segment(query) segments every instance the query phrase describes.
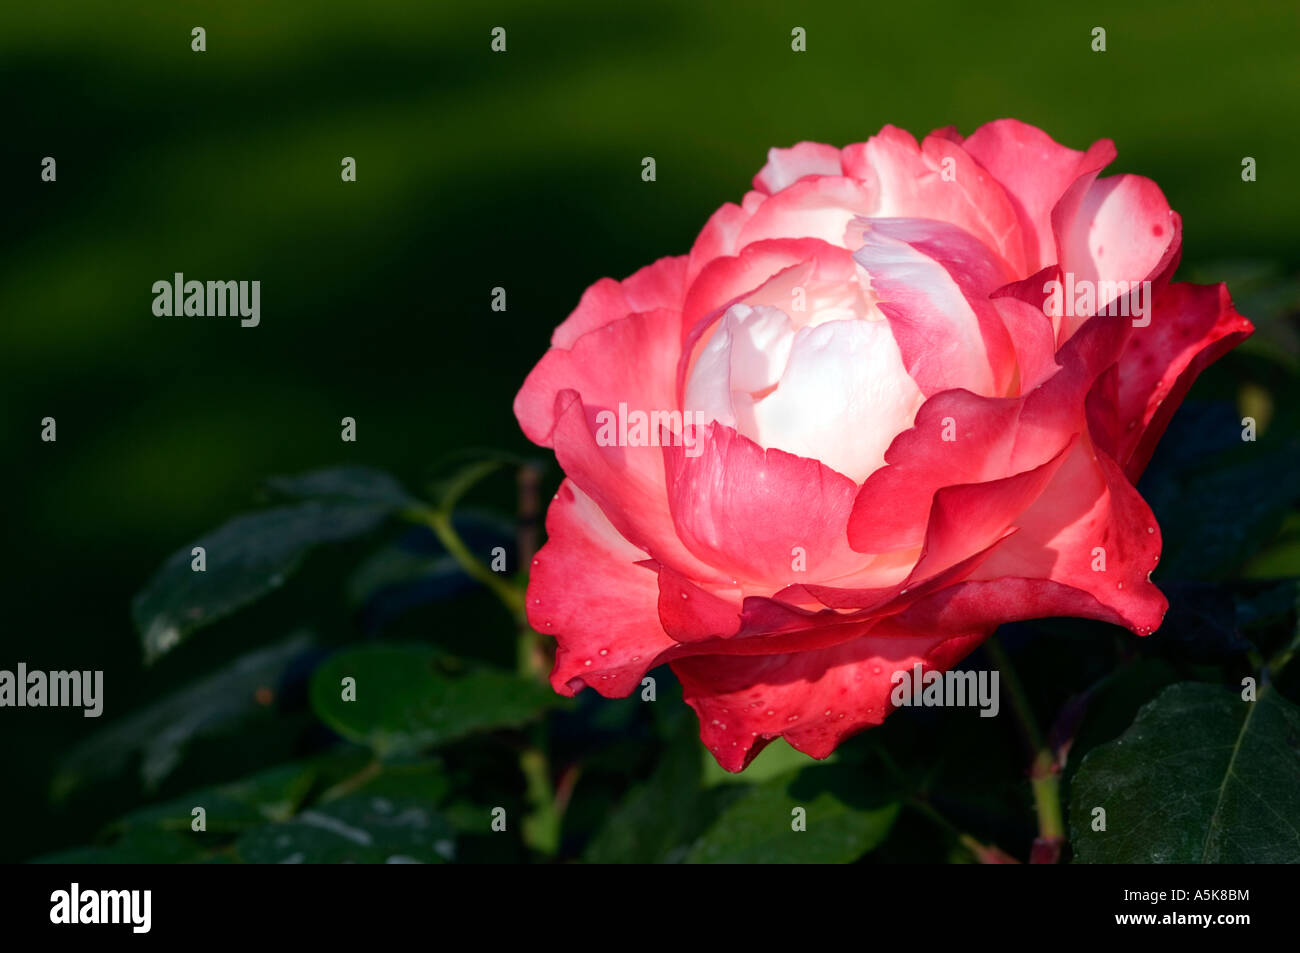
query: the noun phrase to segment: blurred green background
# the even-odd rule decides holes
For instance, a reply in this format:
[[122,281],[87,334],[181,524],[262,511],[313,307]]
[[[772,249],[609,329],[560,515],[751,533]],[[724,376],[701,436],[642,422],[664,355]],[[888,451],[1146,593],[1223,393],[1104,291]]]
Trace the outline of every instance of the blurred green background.
[[[51,807],[46,793],[57,756],[89,731],[285,630],[317,594],[287,590],[270,616],[233,618],[150,669],[143,666],[128,601],[171,551],[250,504],[265,477],[343,462],[384,466],[419,487],[434,459],[468,446],[526,449],[510,409],[517,388],[587,284],[686,250],[711,211],[743,194],[770,147],[810,139],[845,145],[892,123],[916,133],[1014,116],[1077,148],[1110,136],[1120,152],[1111,170],[1153,177],[1184,219],[1184,276],[1229,280],[1240,309],[1262,325],[1253,353],[1290,365],[1300,248],[1295,128],[1300,120],[1300,48],[1294,2],[1094,4],[1072,11],[1038,3],[967,4],[413,3],[409,0],[153,3],[6,4],[0,15],[0,83],[6,89],[0,371],[8,480],[6,607],[0,667],[105,669],[107,712],[98,724],[72,710],[0,711],[5,830],[0,859],[17,859],[83,841],[134,794],[103,792],[101,809]],[[150,285],[178,270],[195,279],[260,279],[262,326],[244,330],[235,319],[155,318]],[[470,646],[507,619],[485,596],[469,594],[454,613],[428,617]],[[58,443],[40,442],[39,420],[57,417]],[[341,417],[357,418],[358,442],[339,442]],[[41,157],[57,158],[57,183],[39,181]],[[340,182],[341,157],[356,157],[358,182]],[[508,53],[490,52],[490,30],[507,28]],[[507,288],[508,312],[490,311],[491,288]],[[807,29],[807,53],[790,51],[792,27]],[[191,27],[207,29],[207,52],[191,52]],[[1242,157],[1258,160],[1258,182],[1241,181]],[[641,181],[641,157],[656,158],[658,181]],[[1090,50],[1092,27],[1107,29],[1107,52]],[[510,485],[487,490],[508,511]]]

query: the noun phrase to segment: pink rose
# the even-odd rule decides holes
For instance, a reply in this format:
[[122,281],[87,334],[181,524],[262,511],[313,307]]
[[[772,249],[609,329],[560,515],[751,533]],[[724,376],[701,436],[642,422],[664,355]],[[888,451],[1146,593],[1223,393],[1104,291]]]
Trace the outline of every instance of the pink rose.
[[652,667],[669,662],[700,721],[702,739],[725,769],[739,771],[777,735],[813,757],[826,757],[845,738],[885,719],[896,670],[951,668],[1004,622],[1059,614],[1100,619],[1146,635],[1160,626],[1168,603],[1148,578],[1161,553],[1160,529],[1133,485],[1196,374],[1253,331],[1223,287],[1170,283],[1180,252],[1180,221],[1154,182],[1136,175],[1097,178],[1116,153],[1109,139],[1078,153],[1019,121],[1000,119],[965,139],[949,128],[917,141],[894,126],[844,150],[811,142],[773,151],[740,205],[726,204],[712,216],[687,256],[661,259],[621,282],[603,278],[587,290],[516,397],[515,412],[529,439],[554,449],[566,477],[547,514],[549,540],[533,562],[526,606],[533,627],[558,639],[552,686],[568,696],[589,685],[605,696],[627,696]]

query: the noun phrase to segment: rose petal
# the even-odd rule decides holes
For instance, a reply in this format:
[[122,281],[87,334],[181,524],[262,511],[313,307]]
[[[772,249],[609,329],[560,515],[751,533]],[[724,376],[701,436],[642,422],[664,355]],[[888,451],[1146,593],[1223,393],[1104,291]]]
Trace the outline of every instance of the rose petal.
[[1075,446],[1049,486],[1016,521],[1020,531],[1002,545],[970,575],[972,580],[1007,578],[1050,580],[1091,595],[1098,607],[1081,612],[1076,606],[1068,613],[1120,623],[1142,636],[1159,628],[1168,604],[1149,578],[1159,559],[1161,537],[1153,513],[1113,460],[1086,441]]
[[[715,322],[735,303],[763,304],[780,308],[788,314],[792,312],[794,301],[793,288],[807,280],[834,282],[857,281],[857,267],[848,251],[815,239],[776,239],[749,244],[735,256],[716,259],[705,268],[687,293],[683,310],[683,323],[687,359],[694,357],[691,347],[703,341]],[[797,272],[798,278],[776,289],[763,290],[785,272]],[[683,380],[687,368],[682,367]]]
[[551,446],[557,393],[575,389],[589,407],[617,412],[619,403],[626,403],[629,410],[672,410],[678,407],[675,384],[680,340],[680,317],[676,311],[662,310],[626,315],[583,335],[573,343],[571,349],[551,348],[529,374],[514,401],[514,412],[528,438],[541,446]]
[[658,566],[659,593],[657,602],[659,618],[664,631],[676,642],[693,642],[705,639],[731,637],[741,628],[740,601],[729,601],[698,587],[685,577],[666,566]]
[[753,405],[754,440],[762,446],[817,460],[857,483],[882,465],[885,451],[896,434],[908,427],[924,398],[906,371],[888,323],[881,321],[847,320],[806,327],[796,334],[787,367],[776,390]]
[[993,481],[1042,465],[1056,455],[1084,426],[1084,399],[1098,377],[1117,360],[1132,329],[1127,322],[1088,322],[1059,353],[1062,370],[1032,392],[1020,398],[987,398],[959,390],[941,392],[927,400],[918,412],[912,428],[898,435],[885,455],[887,465],[874,472],[861,486],[848,527],[850,545],[862,552],[878,553],[918,546],[924,538],[925,523],[935,492],[945,486]]
[[686,385],[682,407],[693,412],[697,423],[702,425],[715,420],[732,427],[737,426],[735,393],[743,398],[747,421],[752,420],[750,395],[765,391],[776,385],[785,369],[796,331],[786,313],[772,307],[737,304],[729,309],[705,346],[699,350]]
[[556,396],[554,443],[556,455],[561,467],[574,484],[592,498],[621,535],[647,555],[697,581],[728,582],[721,573],[699,560],[682,544],[673,527],[666,486],[662,450],[659,446],[602,446],[597,441],[597,411],[585,406],[577,392],[568,389]]
[[1025,243],[1025,272],[1032,273],[1058,261],[1055,233],[1052,228],[1052,210],[1079,176],[1097,173],[1115,158],[1115,149],[1111,140],[1100,140],[1083,153],[1058,144],[1049,135],[1033,126],[1010,118],[986,123],[962,143],[964,150],[973,157],[1001,183],[1017,213]]
[[664,258],[641,269],[620,283],[605,277],[585,290],[575,311],[555,329],[551,341],[553,348],[570,348],[584,334],[633,313],[662,309],[681,310],[686,288],[686,257]]
[[843,248],[849,223],[858,216],[875,214],[876,197],[865,184],[854,179],[840,176],[814,176],[803,178],[764,201],[741,229],[738,241],[741,247],[761,240],[805,238],[814,238]]
[[853,257],[870,275],[871,292],[879,298],[878,306],[888,319],[908,373],[926,396],[957,386],[989,397],[1007,394],[1016,368],[1012,341],[989,295],[1013,277],[984,246],[958,227],[945,223],[915,219],[874,219],[867,224],[861,247]]
[[1255,327],[1235,310],[1225,284],[1209,286],[1181,283],[1171,284],[1157,300],[1149,327],[1135,329],[1123,354],[1118,369],[1118,414],[1120,441],[1118,457],[1131,481],[1140,477],[1176,409],[1200,372],[1252,333]]
[[[728,427],[715,423],[699,433],[699,454],[693,457],[684,446],[663,449],[671,513],[678,536],[702,561],[752,588],[772,592],[790,583],[834,578],[863,565],[866,558],[850,549],[844,532],[857,490],[853,481],[814,459],[796,456],[778,449],[764,449]],[[796,571],[796,558],[804,569]]]
[[1006,269],[1013,274],[1025,274],[1024,247],[1019,217],[998,180],[975,161],[963,147],[942,136],[930,136],[920,145],[910,133],[889,125],[865,143],[852,145],[843,150],[842,164],[847,174],[871,184],[879,198],[871,216],[885,218],[928,218],[959,226],[1004,260]]
[[683,696],[699,717],[702,739],[722,767],[731,772],[741,771],[771,738],[784,737],[791,746],[815,758],[825,758],[846,738],[881,722],[890,711],[893,673],[921,664],[924,670],[946,670],[975,648],[991,630],[958,636],[936,635],[906,627],[893,620],[884,620],[866,635],[832,647],[810,651],[753,657],[699,656],[672,662],[672,669],[683,685]]
[[703,268],[716,259],[735,255],[739,249],[738,240],[741,229],[753,213],[734,203],[726,203],[712,214],[694,243],[688,258],[685,277],[685,287],[690,288],[695,282]]
[[624,696],[636,688],[659,654],[677,644],[663,632],[655,607],[658,587],[655,571],[636,564],[645,554],[619,534],[594,502],[566,479],[548,509],[546,521],[548,540],[534,558],[526,598],[529,622],[536,631],[557,637],[556,658],[550,681],[556,692],[570,697],[587,684],[606,697]]
[[814,175],[841,176],[842,172],[840,161],[840,150],[832,146],[806,141],[789,148],[769,148],[767,163],[753,180],[755,190],[772,195],[790,186],[805,176]]
[[[1083,195],[1072,218],[1058,222],[1058,245],[1063,276],[1072,276],[1076,288],[1089,281],[1095,303],[1093,308],[1079,307],[1076,293],[1075,306],[1067,311],[1064,335],[1068,337],[1089,314],[1117,313],[1104,311],[1113,302],[1124,297],[1144,280],[1153,280],[1169,257],[1176,255],[1180,244],[1180,230],[1160,188],[1150,180],[1136,175],[1121,175],[1095,181]],[[1141,299],[1130,299],[1129,310],[1142,306]]]

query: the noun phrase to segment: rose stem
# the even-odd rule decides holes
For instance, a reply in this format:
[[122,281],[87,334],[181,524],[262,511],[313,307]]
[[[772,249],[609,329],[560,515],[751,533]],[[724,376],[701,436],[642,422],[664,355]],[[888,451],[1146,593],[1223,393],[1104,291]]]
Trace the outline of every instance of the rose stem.
[[898,786],[904,802],[953,836],[981,864],[1020,863],[995,845],[985,844],[960,829],[937,809],[922,792],[911,792],[906,776],[883,747],[875,746],[875,750],[887,770]]
[[996,635],[985,641],[985,649],[1000,672],[1009,694],[1012,706],[1032,755],[1029,776],[1038,820],[1038,835],[1031,851],[1030,863],[1056,863],[1065,842],[1065,834],[1060,793],[1059,765],[1053,751],[1045,743],[1025,691]]
[[[442,506],[420,509],[412,515],[430,527],[446,550],[469,576],[487,586],[502,602],[515,620],[517,629],[519,672],[522,677],[538,678],[538,659],[533,647],[536,636],[527,622],[525,594],[492,571],[473,555],[458,534],[452,521],[452,511],[458,495],[445,499]],[[560,815],[551,779],[544,725],[538,724],[529,729],[530,741],[520,752],[519,761],[531,810],[523,825],[524,840],[532,847],[549,857],[558,853],[560,834]]]

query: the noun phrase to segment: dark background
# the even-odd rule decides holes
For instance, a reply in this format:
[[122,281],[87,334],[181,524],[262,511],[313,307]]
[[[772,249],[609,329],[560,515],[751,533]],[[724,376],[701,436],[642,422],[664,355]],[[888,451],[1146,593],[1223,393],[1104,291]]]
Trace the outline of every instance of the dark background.
[[[0,15],[0,82],[5,102],[0,306],[7,561],[0,667],[105,669],[106,715],[95,723],[74,710],[0,711],[0,859],[20,859],[82,841],[137,796],[127,785],[75,807],[51,805],[47,790],[58,756],[83,735],[286,629],[306,613],[328,640],[351,624],[315,607],[337,581],[324,554],[317,588],[290,586],[259,616],[236,616],[146,669],[128,601],[172,550],[252,504],[265,477],[349,461],[388,468],[418,489],[436,459],[467,446],[527,450],[510,409],[517,388],[585,287],[602,276],[622,277],[662,255],[683,253],[717,205],[740,198],[771,147],[808,139],[846,145],[892,122],[918,135],[951,123],[964,133],[1004,115],[1034,123],[1074,149],[1109,136],[1120,154],[1110,170],[1153,177],[1184,220],[1184,278],[1228,279],[1239,308],[1261,326],[1243,352],[1293,366],[1300,204],[1295,154],[1300,86],[1295,3],[1111,3],[1065,12],[1050,4],[547,3],[429,4],[398,0],[226,3],[6,4]],[[151,285],[178,270],[195,279],[261,280],[262,325],[246,330],[233,318],[154,317]],[[512,651],[483,634],[509,621],[487,596],[472,594],[420,621],[489,657]],[[219,777],[267,760],[275,751],[225,751]],[[485,500],[509,510],[511,487],[503,480],[484,488]],[[1238,383],[1229,365],[1203,386],[1231,395]],[[341,417],[357,418],[358,442],[340,443]],[[508,53],[489,51],[492,27],[508,29]],[[57,417],[58,443],[39,441],[43,416]],[[39,181],[41,157],[57,158],[57,183]],[[340,182],[341,157],[357,158],[358,182]],[[491,288],[507,288],[508,312],[490,311]],[[1241,182],[1242,157],[1258,160],[1258,182]],[[792,27],[807,29],[807,53],[790,51]],[[207,29],[207,52],[191,52],[191,27]],[[1092,27],[1107,29],[1107,52],[1090,51]],[[641,181],[641,157],[656,158],[658,181]]]

